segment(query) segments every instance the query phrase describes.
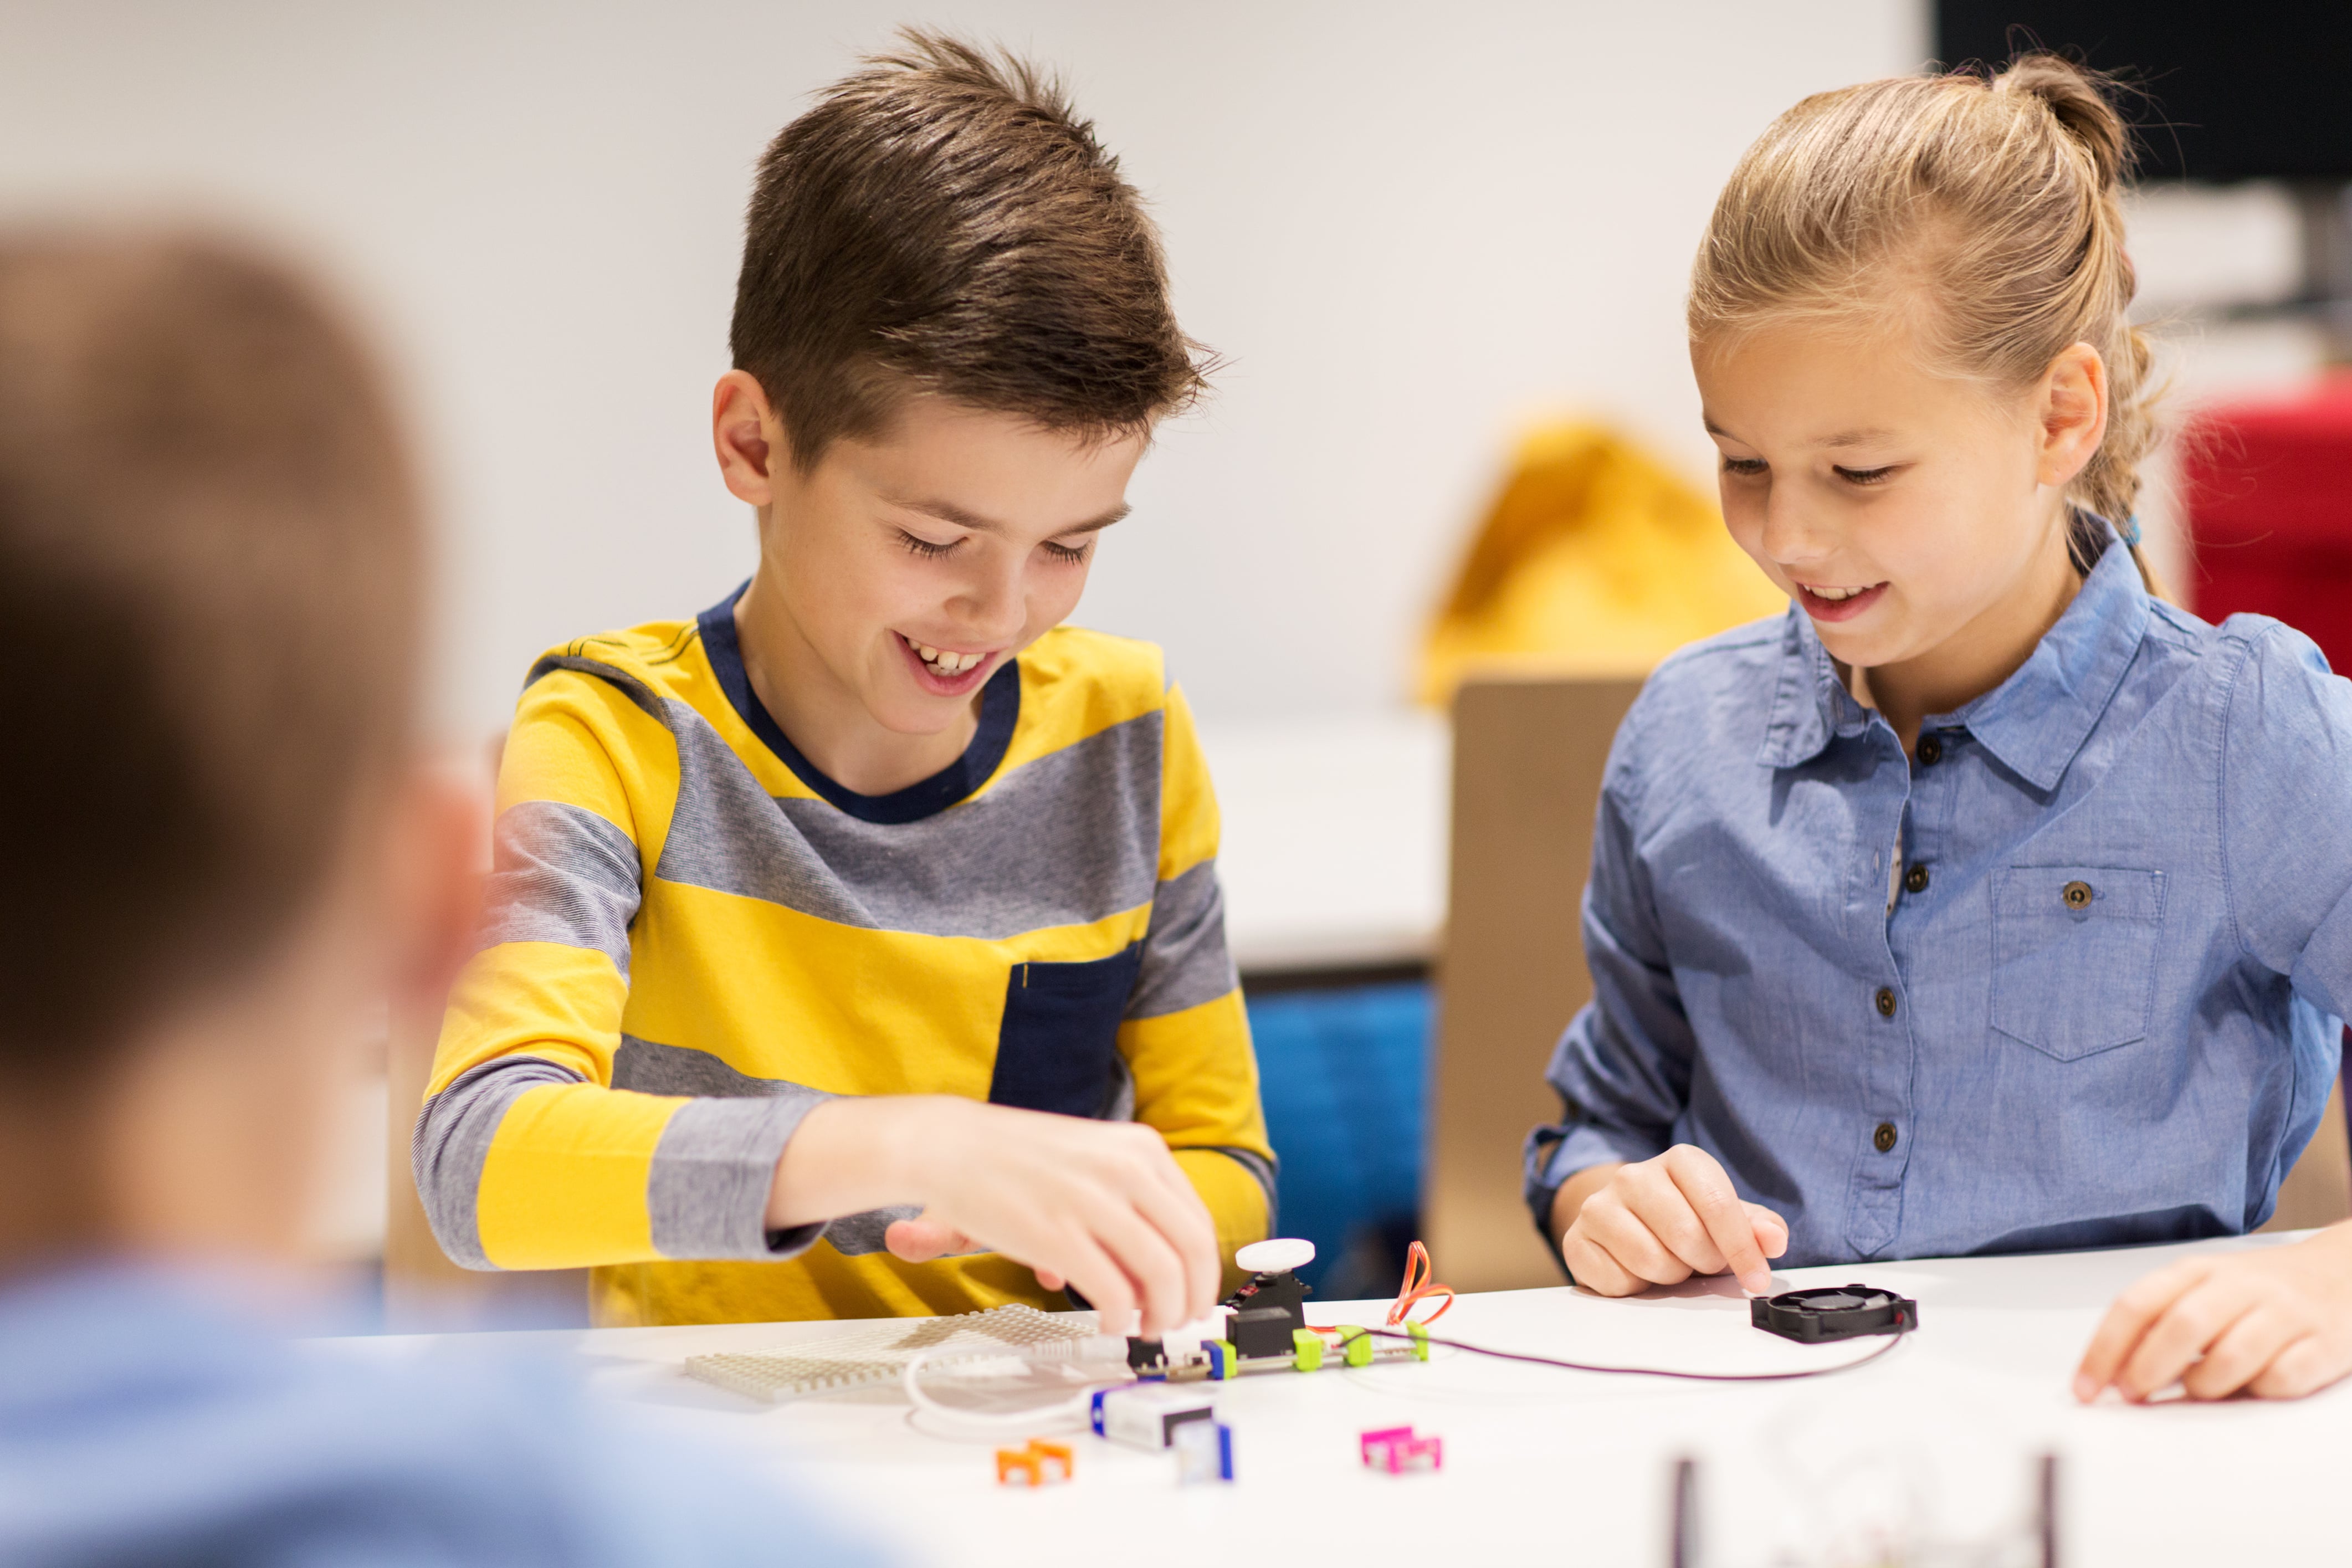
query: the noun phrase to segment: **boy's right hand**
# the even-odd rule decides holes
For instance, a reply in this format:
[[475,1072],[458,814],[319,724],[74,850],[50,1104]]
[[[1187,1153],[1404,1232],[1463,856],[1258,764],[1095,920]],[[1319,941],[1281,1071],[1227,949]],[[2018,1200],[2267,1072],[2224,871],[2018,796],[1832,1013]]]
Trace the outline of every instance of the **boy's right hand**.
[[1769,1208],[1741,1201],[1715,1157],[1694,1145],[1679,1144],[1649,1161],[1590,1166],[1562,1185],[1554,1200],[1553,1219],[1564,1259],[1576,1283],[1606,1296],[1631,1295],[1655,1284],[1676,1284],[1693,1276],[1731,1272],[1754,1295],[1770,1290],[1769,1259],[1784,1254],[1790,1238],[1786,1223]]
[[1130,1310],[1140,1310],[1142,1334],[1159,1334],[1208,1314],[1223,1275],[1213,1222],[1158,1131],[1139,1123],[1099,1121],[992,1105],[951,1096],[890,1096],[830,1100],[810,1111],[788,1143],[772,1187],[766,1223],[777,1230],[896,1204],[920,1203],[922,1217],[892,1226],[891,1251],[915,1260],[979,1247],[1033,1268],[1047,1289],[1074,1286],[1101,1312],[1107,1331],[1116,1331]]

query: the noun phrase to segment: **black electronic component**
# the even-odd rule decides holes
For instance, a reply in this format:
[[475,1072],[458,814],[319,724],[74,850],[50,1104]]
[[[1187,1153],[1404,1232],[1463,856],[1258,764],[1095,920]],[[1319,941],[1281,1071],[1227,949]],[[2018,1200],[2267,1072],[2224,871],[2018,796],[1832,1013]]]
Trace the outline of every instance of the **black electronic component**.
[[1303,1313],[1295,1309],[1287,1310],[1278,1306],[1251,1307],[1236,1311],[1230,1321],[1228,1333],[1237,1354],[1243,1358],[1272,1357],[1289,1358],[1295,1354],[1294,1331],[1303,1326]]
[[1258,1271],[1223,1304],[1234,1310],[1227,1332],[1237,1354],[1243,1358],[1291,1357],[1295,1352],[1294,1332],[1305,1329],[1304,1300],[1310,1290],[1291,1268]]
[[1803,1289],[1750,1300],[1752,1326],[1801,1342],[1819,1342],[1863,1336],[1904,1333],[1918,1327],[1916,1302],[1886,1290],[1856,1283],[1841,1287]]
[[1299,1317],[1303,1327],[1303,1302],[1310,1289],[1290,1269],[1255,1273],[1251,1281],[1227,1299],[1225,1304],[1238,1310],[1275,1308]]

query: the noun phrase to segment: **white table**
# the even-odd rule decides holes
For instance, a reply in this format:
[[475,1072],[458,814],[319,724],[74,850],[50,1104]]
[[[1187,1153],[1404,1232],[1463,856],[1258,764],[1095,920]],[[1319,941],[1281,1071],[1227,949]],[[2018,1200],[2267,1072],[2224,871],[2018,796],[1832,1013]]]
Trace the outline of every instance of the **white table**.
[[[1430,1363],[1255,1376],[1222,1385],[1223,1415],[1235,1427],[1236,1483],[1179,1489],[1171,1460],[1076,1436],[1076,1479],[1035,1492],[994,1483],[992,1440],[953,1443],[915,1430],[895,1394],[834,1396],[766,1408],[688,1379],[678,1368],[691,1352],[761,1349],[841,1331],[845,1324],[763,1324],[509,1335],[511,1341],[576,1356],[589,1383],[662,1426],[741,1447],[920,1563],[1065,1564],[1280,1563],[1292,1552],[1336,1563],[1544,1563],[1654,1566],[1664,1563],[1667,1469],[1678,1453],[1701,1457],[1714,1568],[1766,1561],[1764,1533],[1734,1534],[1727,1515],[1792,1524],[1810,1471],[1874,1485],[1908,1470],[1941,1515],[1985,1524],[2023,1504],[2030,1456],[2048,1448],[2063,1456],[2067,1568],[2160,1563],[2298,1564],[2343,1559],[2352,1525],[2341,1500],[2352,1456],[2352,1387],[2290,1404],[2078,1407],[2065,1387],[2079,1351],[2115,1290],[2186,1247],[1785,1271],[1786,1288],[1863,1279],[1915,1296],[1923,1326],[1880,1363],[1844,1375],[1793,1384],[1709,1384],[1580,1374],[1439,1352]],[[1750,1329],[1745,1302],[1723,1286],[1699,1286],[1615,1303],[1561,1289],[1465,1297],[1437,1327],[1442,1337],[1575,1359],[1721,1371],[1767,1370],[1852,1359],[1880,1342],[1797,1347]],[[1390,1478],[1360,1468],[1357,1434],[1407,1422],[1446,1441],[1442,1474]],[[333,1353],[399,1357],[432,1353],[431,1337],[322,1342]],[[1377,1321],[1376,1305],[1308,1302],[1311,1322]],[[2267,1237],[2197,1245],[2213,1249],[2279,1244]]]
[[1444,717],[1412,709],[1369,714],[1205,728],[1201,738],[1220,804],[1223,833],[1219,861],[1230,947],[1244,973],[1354,968],[1432,961],[1435,957],[1445,913],[1450,783],[1450,734]]

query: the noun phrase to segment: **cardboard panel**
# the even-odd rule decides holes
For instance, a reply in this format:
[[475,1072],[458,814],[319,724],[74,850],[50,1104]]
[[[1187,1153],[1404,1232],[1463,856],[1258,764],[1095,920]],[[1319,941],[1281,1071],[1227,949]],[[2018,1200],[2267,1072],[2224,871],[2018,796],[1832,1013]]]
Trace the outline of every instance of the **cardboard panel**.
[[1440,1015],[1432,1088],[1431,1142],[1423,1227],[1444,1279],[1467,1291],[1561,1284],[1561,1275],[1520,1198],[1520,1146],[1529,1129],[1558,1116],[1558,1100],[1541,1077],[1556,1038],[1591,993],[1579,930],[1579,906],[1589,867],[1593,819],[1609,746],[1642,681],[1630,678],[1482,677],[1465,682],[1455,696],[1450,912],[1439,969]]
[[2326,1226],[2352,1216],[2352,1143],[2348,1143],[2343,1084],[2340,1078],[2334,1089],[2318,1130],[2284,1181],[2273,1218],[2260,1228],[2264,1231],[2291,1230]]

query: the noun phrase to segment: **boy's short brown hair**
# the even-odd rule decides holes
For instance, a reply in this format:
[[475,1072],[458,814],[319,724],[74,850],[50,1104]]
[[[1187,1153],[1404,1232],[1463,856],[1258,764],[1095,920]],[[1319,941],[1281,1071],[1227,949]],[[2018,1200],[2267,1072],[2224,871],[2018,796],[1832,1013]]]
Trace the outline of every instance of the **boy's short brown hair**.
[[901,52],[873,58],[775,137],[758,167],[730,333],[733,363],[758,379],[786,429],[797,468],[811,469],[834,439],[877,430],[904,392],[921,391],[1088,435],[1141,430],[1197,395],[1204,371],[1174,316],[1159,239],[1139,197],[1055,82],[1017,58],[993,57],[950,37],[908,29]]
[[375,363],[308,285],[284,268],[221,242],[176,236],[0,230],[0,620],[16,664],[0,808],[12,842],[0,859],[0,902],[10,925],[0,956],[0,1073],[18,1081],[88,1082],[105,1050],[268,951],[320,887],[345,845],[365,783],[407,741],[424,573],[422,525],[408,459]]

